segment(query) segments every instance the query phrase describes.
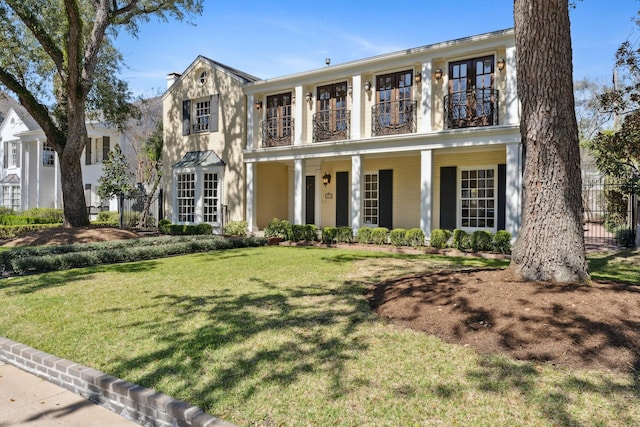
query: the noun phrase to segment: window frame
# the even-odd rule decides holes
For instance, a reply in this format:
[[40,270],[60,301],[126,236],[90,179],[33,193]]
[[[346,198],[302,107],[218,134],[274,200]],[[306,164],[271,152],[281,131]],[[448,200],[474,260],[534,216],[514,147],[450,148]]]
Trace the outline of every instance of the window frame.
[[194,99],[192,103],[193,105],[193,122],[192,124],[194,133],[198,133],[209,132],[210,128],[211,112],[212,105],[211,104],[211,97],[203,98]]
[[[201,223],[207,223],[218,229],[222,225],[224,166],[212,166],[206,167],[192,166],[173,169],[173,188],[174,192],[172,204],[173,208],[173,222],[177,224],[195,225]],[[181,188],[180,178],[185,175],[192,175],[191,188]],[[190,193],[183,193],[190,190]]]
[[[362,176],[362,220],[364,226],[373,227],[377,227],[380,220],[380,203],[379,198],[380,184],[379,171],[372,171],[368,172],[364,172]],[[368,178],[371,178],[375,176],[375,181],[368,182]],[[371,220],[375,218],[375,222]]]
[[55,151],[51,145],[45,140],[42,147],[42,165],[45,167],[55,167],[55,159],[56,155]]
[[[497,165],[479,165],[477,166],[459,166],[457,177],[458,192],[457,197],[457,223],[459,228],[471,232],[478,230],[488,230],[493,232],[497,231],[498,221],[498,169]],[[480,177],[479,171],[485,174],[490,171],[492,177],[486,176]],[[464,186],[465,180],[469,181],[468,186]],[[492,182],[492,187],[487,184],[490,179]],[[480,181],[484,181],[483,187],[480,187]],[[479,225],[480,221],[485,221],[483,225]],[[480,215],[480,211],[484,211],[484,215]],[[465,178],[465,172],[470,174]],[[476,209],[475,216],[471,214]],[[473,180],[477,181],[473,187]],[[477,192],[473,197],[473,190]],[[467,195],[463,193],[469,191]],[[465,201],[469,202],[465,206]],[[488,225],[490,220],[492,225]],[[469,222],[465,223],[466,218]],[[465,210],[468,211],[465,216]]]

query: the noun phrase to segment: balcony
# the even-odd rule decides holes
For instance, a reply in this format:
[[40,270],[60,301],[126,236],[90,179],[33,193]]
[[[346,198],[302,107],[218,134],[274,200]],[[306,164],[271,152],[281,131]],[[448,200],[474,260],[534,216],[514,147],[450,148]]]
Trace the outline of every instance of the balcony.
[[294,126],[294,119],[290,117],[283,118],[278,118],[268,119],[261,122],[262,134],[262,147],[274,147],[292,145],[293,132]]
[[351,111],[344,109],[339,109],[335,110],[329,110],[320,112],[313,115],[313,142],[319,142],[341,140],[345,140],[350,138],[350,127]]
[[464,92],[460,92],[447,95],[444,99],[444,126],[449,129],[497,125],[499,122],[499,91],[491,89],[475,89]]
[[416,117],[417,105],[416,101],[410,101],[405,101],[385,102],[377,104],[372,107],[372,136],[392,135],[397,134],[416,133]]

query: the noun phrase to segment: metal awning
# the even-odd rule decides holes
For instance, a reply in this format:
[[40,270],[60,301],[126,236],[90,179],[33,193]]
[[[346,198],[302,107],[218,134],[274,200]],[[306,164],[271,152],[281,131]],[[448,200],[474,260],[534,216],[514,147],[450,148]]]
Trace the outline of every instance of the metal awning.
[[209,150],[207,151],[191,151],[186,153],[183,158],[172,166],[174,168],[201,167],[206,167],[225,166],[225,164],[213,151]]
[[8,174],[8,175],[1,180],[0,179],[0,184],[20,184],[20,179],[17,174]]

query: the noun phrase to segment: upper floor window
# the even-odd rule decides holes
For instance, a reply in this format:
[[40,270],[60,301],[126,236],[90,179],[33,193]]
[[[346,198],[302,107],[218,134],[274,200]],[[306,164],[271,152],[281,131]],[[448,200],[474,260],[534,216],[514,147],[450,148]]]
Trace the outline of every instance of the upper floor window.
[[199,75],[198,80],[200,84],[204,84],[206,82],[208,75],[207,71],[206,70],[202,70]]
[[42,159],[43,166],[54,166],[55,164],[55,152],[53,148],[48,142],[44,142],[43,147],[43,155]]
[[209,124],[211,107],[209,98],[205,100],[198,101],[195,103],[194,120],[194,125],[193,123],[194,132],[201,132],[209,130]]
[[399,72],[376,76],[376,104],[373,108],[373,135],[379,135],[407,133],[415,132],[416,128],[416,103],[412,100],[413,70],[408,70]]
[[445,104],[446,111],[445,116],[447,127],[453,128],[490,125],[497,124],[498,120],[497,114],[498,110],[497,106],[498,98],[497,93],[494,89],[494,56],[486,56],[449,63],[449,86]]
[[20,161],[18,141],[5,141],[3,145],[3,168],[20,167]]
[[194,100],[189,99],[183,100],[182,117],[182,134],[186,136],[193,133],[210,132],[218,132],[218,126],[219,95],[216,94],[206,98],[201,98]]
[[110,143],[110,136],[104,136],[102,137],[94,138],[90,138],[87,143],[85,147],[85,164],[88,165],[102,163],[106,159],[107,159],[111,148]]
[[348,139],[350,126],[350,113],[347,109],[347,81],[319,87],[317,90],[317,112],[313,118],[313,127],[314,125],[313,140],[316,142],[334,140]]
[[290,92],[268,96],[267,101],[266,118],[263,122],[262,126],[263,136],[263,145],[269,147],[285,145],[290,145],[292,142],[293,126],[292,109],[292,96]]

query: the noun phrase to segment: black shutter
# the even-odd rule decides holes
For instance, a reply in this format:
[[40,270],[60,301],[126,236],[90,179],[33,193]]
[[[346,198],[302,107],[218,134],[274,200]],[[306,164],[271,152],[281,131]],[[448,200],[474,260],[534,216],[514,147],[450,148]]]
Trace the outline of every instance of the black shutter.
[[336,227],[345,226],[349,226],[349,206],[350,202],[349,195],[349,176],[348,172],[336,172]]
[[378,223],[379,227],[385,227],[392,230],[393,224],[393,170],[379,170],[379,191],[378,198],[379,216]]
[[445,229],[452,230],[456,228],[457,224],[457,169],[454,165],[453,167],[440,167],[440,228]]
[[91,165],[92,149],[92,144],[93,140],[89,137],[85,145],[85,164],[87,165]]
[[498,164],[498,178],[497,185],[498,183],[497,195],[498,199],[497,208],[497,230],[505,230],[506,208],[506,164]]
[[20,167],[21,155],[21,144],[18,144],[18,142],[14,142],[16,150],[15,166],[18,167]]
[[6,141],[4,141],[3,146],[3,166],[4,168],[8,168],[8,148],[9,150],[8,142]]
[[102,139],[102,155],[103,161],[108,159],[110,148],[110,137],[106,136],[105,135]]
[[210,120],[209,124],[211,132],[218,132],[219,104],[219,96],[220,95],[216,94],[211,96],[210,103]]
[[182,117],[183,131],[183,135],[189,135],[191,132],[191,124],[190,119],[191,105],[191,101],[189,100],[183,100]]

